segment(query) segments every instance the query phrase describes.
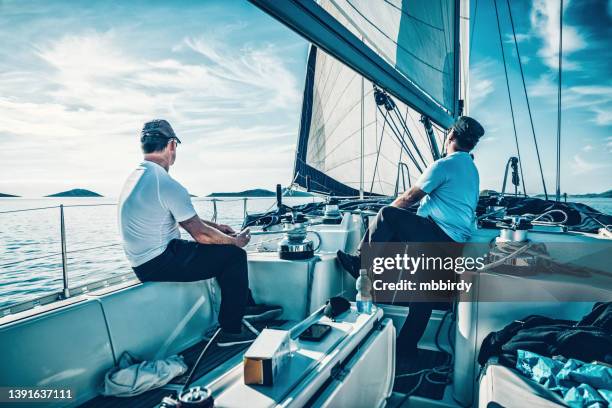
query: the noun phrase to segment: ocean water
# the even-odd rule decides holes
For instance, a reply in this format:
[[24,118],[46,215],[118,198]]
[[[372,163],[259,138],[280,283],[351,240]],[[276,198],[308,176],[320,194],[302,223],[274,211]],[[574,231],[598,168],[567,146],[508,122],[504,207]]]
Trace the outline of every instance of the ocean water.
[[[32,299],[61,290],[63,286],[60,229],[60,204],[64,205],[64,213],[68,259],[67,265],[70,288],[132,271],[124,255],[118,232],[116,200],[104,198],[45,198],[37,199],[15,198],[1,198],[0,206],[0,307]],[[241,226],[244,213],[244,202],[242,198],[224,198],[217,202],[217,222],[227,224],[237,229]],[[262,212],[275,207],[275,198],[248,198],[247,209],[250,214]],[[214,208],[210,199],[194,198],[193,202],[199,215],[205,219],[212,219]],[[285,198],[284,202],[289,205],[312,202],[314,198]],[[33,209],[37,210],[13,212],[11,211]]]
[[[74,287],[131,271],[121,247],[118,232],[115,200],[104,198],[45,198],[37,199],[15,198],[2,198],[0,204],[0,307],[35,298],[62,290],[62,275],[59,204],[64,204],[65,224],[67,241],[69,286]],[[223,198],[217,205],[217,221],[238,228],[243,221],[244,203],[242,198]],[[247,204],[247,212],[254,213],[266,211],[275,205],[275,198],[249,198]],[[213,204],[210,199],[194,198],[194,205],[202,218],[211,219],[213,212]],[[612,199],[580,199],[581,202],[605,213],[612,214]],[[312,197],[284,199],[289,206],[313,201]],[[33,208],[38,210],[11,212]]]

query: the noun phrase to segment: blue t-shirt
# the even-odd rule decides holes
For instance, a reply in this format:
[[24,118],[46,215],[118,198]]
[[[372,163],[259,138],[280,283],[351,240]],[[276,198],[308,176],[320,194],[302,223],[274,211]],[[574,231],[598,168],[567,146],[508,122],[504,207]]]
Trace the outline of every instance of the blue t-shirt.
[[457,242],[466,242],[475,229],[475,211],[479,195],[479,174],[471,156],[465,152],[454,152],[446,157],[438,160],[428,167],[416,182],[416,186],[428,194],[421,200],[417,215],[425,217],[431,217],[450,238]]

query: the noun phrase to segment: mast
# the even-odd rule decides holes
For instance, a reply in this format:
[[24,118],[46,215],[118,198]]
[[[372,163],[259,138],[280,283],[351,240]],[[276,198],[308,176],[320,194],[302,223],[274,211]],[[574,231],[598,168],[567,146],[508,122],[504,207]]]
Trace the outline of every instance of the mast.
[[556,161],[556,201],[559,202],[561,194],[560,191],[560,174],[561,170],[560,166],[561,156],[561,110],[562,78],[562,44],[563,22],[563,0],[560,1],[559,27],[559,34],[558,67],[558,98],[557,131],[557,138]]
[[361,81],[361,100],[360,104],[361,110],[361,117],[360,144],[360,194],[359,192],[360,200],[364,198],[364,153],[364,146],[365,142],[364,131],[364,79],[362,76]]

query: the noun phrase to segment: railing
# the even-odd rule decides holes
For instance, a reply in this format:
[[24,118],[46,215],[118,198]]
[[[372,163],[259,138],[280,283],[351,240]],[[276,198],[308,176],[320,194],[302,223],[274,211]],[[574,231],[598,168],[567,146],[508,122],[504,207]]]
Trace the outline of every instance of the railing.
[[[61,256],[62,280],[61,292],[53,293],[35,299],[17,303],[4,307],[0,307],[0,317],[56,301],[62,300],[98,289],[128,281],[134,278],[132,271],[83,285],[70,286],[68,261],[69,255],[93,250],[121,246],[120,242],[83,248],[71,251],[67,249],[67,238],[66,233],[65,210],[69,208],[86,207],[116,206],[116,203],[99,203],[97,204],[76,204],[48,206],[0,211],[0,216],[18,213],[52,209],[59,209],[59,219],[60,251],[20,260],[7,262],[0,265],[0,269],[31,261]],[[235,198],[195,198],[193,203],[208,202],[212,203],[212,212],[211,221],[216,222],[219,215],[218,203],[237,202],[242,201],[243,205],[242,214],[243,218],[248,215],[248,202],[254,200],[274,200],[274,197],[239,197]],[[271,207],[262,211],[269,211],[275,204],[274,202]]]

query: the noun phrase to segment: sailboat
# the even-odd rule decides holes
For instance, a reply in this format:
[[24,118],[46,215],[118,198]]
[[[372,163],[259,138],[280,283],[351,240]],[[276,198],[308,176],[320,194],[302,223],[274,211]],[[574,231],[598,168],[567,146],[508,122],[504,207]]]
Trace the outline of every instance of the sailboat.
[[[447,130],[458,116],[469,114],[469,4],[467,0],[416,1],[322,0],[250,0],[253,4],[310,41],[299,135],[290,187],[318,193],[324,201],[291,208],[283,203],[280,185],[277,190],[277,207],[272,211],[246,216],[243,227],[251,227],[253,239],[248,252],[250,286],[256,301],[284,306],[282,318],[269,326],[288,331],[294,345],[290,363],[273,386],[245,385],[243,377],[243,347],[220,348],[208,343],[207,329],[214,328],[221,295],[214,281],[187,283],[141,283],[132,279],[83,291],[29,309],[15,308],[0,318],[0,385],[14,389],[61,390],[63,398],[47,397],[36,406],[151,407],[201,391],[213,397],[216,407],[397,407],[513,406],[553,406],[557,403],[538,393],[513,371],[492,361],[482,367],[476,359],[485,335],[537,310],[538,315],[577,320],[598,300],[611,298],[610,274],[592,272],[589,276],[490,274],[487,287],[525,295],[522,301],[486,298],[485,289],[445,310],[434,311],[419,348],[426,360],[410,375],[396,373],[396,328],[404,322],[408,309],[400,304],[379,304],[371,314],[357,313],[355,307],[332,319],[324,313],[326,301],[334,296],[355,299],[355,280],[342,270],[335,257],[336,250],[355,251],[371,217],[399,193],[410,187],[429,164],[441,157]],[[534,255],[523,247],[533,244],[549,245],[549,256],[590,268],[601,265],[610,249],[609,217],[583,206],[505,194],[505,180],[502,193],[482,196],[478,211],[479,228],[470,241],[487,251],[498,250],[497,241],[512,251],[495,259],[512,267],[530,262]],[[104,377],[126,351],[147,361],[179,354],[189,367],[189,372],[164,386],[130,398],[99,396]],[[331,326],[331,333],[318,343],[300,339],[300,335],[315,322]],[[507,161],[515,187],[519,181],[516,161]]]

